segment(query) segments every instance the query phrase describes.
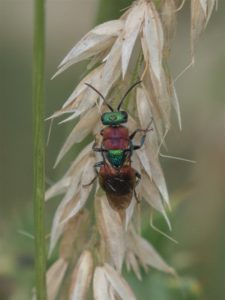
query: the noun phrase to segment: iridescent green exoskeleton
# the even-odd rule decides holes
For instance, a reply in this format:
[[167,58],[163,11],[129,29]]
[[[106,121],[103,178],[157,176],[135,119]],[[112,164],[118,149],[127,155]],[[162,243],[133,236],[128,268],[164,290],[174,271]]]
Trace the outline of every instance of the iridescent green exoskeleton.
[[117,111],[115,112],[107,112],[102,115],[101,120],[103,125],[110,126],[118,126],[122,124],[127,122],[128,120],[128,116],[127,112],[123,111]]

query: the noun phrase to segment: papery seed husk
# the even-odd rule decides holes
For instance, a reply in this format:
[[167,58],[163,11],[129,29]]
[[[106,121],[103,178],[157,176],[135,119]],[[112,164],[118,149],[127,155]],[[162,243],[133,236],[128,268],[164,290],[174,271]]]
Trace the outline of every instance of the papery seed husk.
[[56,262],[54,262],[48,270],[47,273],[47,292],[48,300],[55,300],[57,295],[64,276],[68,265],[68,261],[67,263],[63,258],[59,258]]
[[150,243],[137,234],[132,229],[132,233],[128,236],[128,243],[129,247],[135,254],[136,255],[143,266],[143,267],[150,266],[151,266],[161,271],[169,273],[175,275],[175,273],[174,269],[167,264],[160,256],[158,253]]
[[160,14],[159,14],[162,21],[164,36],[164,48],[163,53],[164,59],[169,57],[170,53],[171,43],[175,36],[176,28],[176,4],[174,0],[164,0],[162,4]]
[[179,128],[181,131],[182,129],[182,127],[181,114],[179,100],[177,94],[174,84],[175,83],[171,83],[172,87],[172,104],[175,110],[177,117]]
[[97,26],[94,29],[90,30],[96,34],[103,35],[109,35],[114,36],[116,37],[119,33],[119,31],[123,29],[124,24],[123,20],[111,20],[113,21],[108,21]]
[[[66,172],[64,176],[64,177],[69,176],[74,174],[74,171],[76,167],[77,169],[77,164],[86,156],[90,155],[92,152],[92,148],[93,142],[91,142],[83,148],[83,150],[79,153],[75,159],[71,164],[69,168]],[[59,154],[55,163],[54,167],[56,167],[58,163],[59,163],[62,158],[61,155],[64,153]]]
[[93,157],[90,157],[86,163],[87,164],[83,166],[83,172],[81,180],[81,186],[79,189],[79,196],[73,206],[68,213],[69,214],[64,215],[63,219],[61,220],[63,224],[64,223],[68,222],[68,220],[74,216],[82,209],[86,202],[93,186],[89,184],[94,177],[96,176],[94,171],[93,166],[95,161]]
[[74,144],[79,143],[86,137],[91,133],[93,128],[98,121],[99,117],[97,107],[94,107],[84,115],[76,125],[69,135],[61,149],[56,161],[57,165],[58,163],[65,155],[71,148]]
[[109,300],[118,300],[118,295],[115,291],[112,286],[109,286],[109,298],[110,296]]
[[207,15],[206,25],[204,26],[206,26],[210,18],[213,11],[214,7],[217,9],[218,4],[218,0],[208,0]]
[[132,300],[136,300],[136,298],[134,294],[128,284],[124,279],[124,278],[117,273],[115,269],[113,269],[110,265],[106,264],[104,264],[104,270],[107,278],[110,283],[114,289],[118,294],[122,300],[128,300],[126,299]]
[[65,193],[68,187],[69,186],[72,179],[71,176],[67,176],[69,177],[64,177],[55,184],[48,189],[45,194],[45,201],[49,200],[51,198]]
[[169,197],[166,183],[162,169],[158,158],[155,154],[155,152],[151,149],[149,145],[146,144],[146,154],[148,157],[150,163],[151,169],[152,178],[160,192],[166,204],[169,206]]
[[92,276],[93,268],[93,260],[91,252],[87,250],[84,250],[81,255],[76,265],[72,275],[69,294],[69,300],[84,300],[87,294],[90,284]]
[[[160,78],[161,76],[160,82],[155,75],[152,69],[151,65],[147,66],[146,66],[145,70],[142,76],[143,77],[144,89],[148,99],[150,103],[153,114],[153,118],[160,138],[164,136],[162,125],[168,130],[170,123],[170,95],[168,91],[168,81],[165,80],[165,75],[161,65]],[[141,40],[144,57],[147,65],[149,61],[148,49],[146,40],[142,36]]]
[[[63,110],[73,109],[77,109],[79,106],[81,101],[82,102],[86,103],[85,102],[89,101],[89,99],[85,99],[86,96],[84,92],[88,90],[89,92],[90,88],[85,85],[86,82],[95,86],[96,86],[96,82],[98,82],[102,75],[102,73],[103,65],[100,65],[100,66],[96,68],[83,78],[70,96],[66,101],[62,107]],[[78,97],[78,95],[79,97],[82,93],[83,97],[83,100],[81,97],[79,102]],[[95,96],[97,96],[96,93]]]
[[69,200],[69,201],[65,198],[63,199],[58,207],[53,220],[51,232],[50,242],[49,255],[51,254],[55,246],[63,231],[66,224],[79,213],[85,204],[86,201],[89,195],[91,187],[84,192],[79,193]]
[[161,109],[163,113],[164,121],[166,130],[169,130],[170,128],[170,121],[171,115],[170,117],[171,111],[171,104],[172,92],[170,79],[169,75],[166,74],[169,73],[164,70],[166,69],[162,69],[161,78],[161,86],[160,93],[159,98],[160,96],[160,101]]
[[127,251],[126,256],[126,261],[129,266],[128,271],[132,270],[131,269],[131,267],[134,272],[136,276],[139,280],[142,280],[142,278],[138,262],[135,256],[132,251]]
[[163,119],[161,109],[159,105],[157,97],[154,91],[154,89],[153,84],[152,84],[150,75],[148,70],[147,70],[143,79],[144,89],[146,95],[150,105],[155,126],[160,140],[162,140],[164,136]]
[[162,199],[160,195],[159,191],[152,180],[150,180],[148,176],[144,173],[142,173],[142,194],[146,202],[150,205],[156,210],[161,213],[164,217],[170,230],[171,230],[171,225],[169,220],[162,202]]
[[96,199],[96,212],[98,227],[102,240],[102,248],[103,254],[102,252],[103,261],[106,261],[113,265],[119,271],[121,271],[123,261],[125,252],[125,238],[124,225],[122,221],[118,212],[112,209],[109,205],[107,200],[105,196]]
[[[65,191],[67,192],[67,198],[71,198],[71,194],[73,195],[75,190],[77,190],[78,184],[79,184],[82,173],[82,167],[87,159],[88,159],[88,155],[87,153],[84,157],[77,161],[74,165],[73,172],[67,172],[61,180],[60,180],[52,186],[46,191],[45,199],[46,201],[55,196]],[[67,202],[67,200],[64,201]]]
[[66,260],[70,259],[73,256],[82,248],[86,240],[86,238],[90,224],[90,213],[86,210],[82,209],[75,217],[71,218],[65,226],[63,233],[62,240],[60,244],[60,257],[64,258]]
[[89,159],[89,156],[86,156],[80,161],[79,162],[74,170],[74,172],[71,176],[71,181],[66,193],[62,200],[64,203],[65,206],[74,196],[78,194],[79,190],[79,188],[83,172],[83,168],[86,164]]
[[108,93],[113,84],[117,81],[121,73],[120,59],[121,57],[122,37],[118,37],[111,50],[109,54],[105,63],[103,71],[101,80],[102,92],[105,97]]
[[165,129],[166,130],[168,131],[170,127],[170,121],[171,101],[171,96],[170,83],[165,74],[165,72],[162,68],[161,73],[161,78],[160,82],[157,80],[153,73],[151,69],[149,69],[150,79],[151,77],[152,86],[154,90],[155,96],[160,112]]
[[127,231],[130,222],[132,218],[134,211],[134,209],[137,203],[137,201],[133,195],[133,197],[130,203],[130,204],[126,210],[125,215],[125,228]]
[[[111,49],[105,49],[107,50],[103,51],[97,55],[93,56],[90,60],[90,61],[87,66],[88,67],[86,67],[88,71],[94,69],[94,70],[98,68],[96,67],[98,64],[103,62],[105,58],[108,54],[110,50]],[[103,65],[104,64],[99,65],[102,67]]]
[[60,64],[58,72],[54,76],[53,78],[68,68],[73,64],[98,54],[99,52],[103,51],[112,45],[116,36],[119,34],[123,24],[123,20],[115,20],[113,21],[109,21],[99,25],[86,34],[70,51]]
[[213,10],[214,6],[216,2],[215,0],[191,0],[191,48],[192,60],[194,60],[194,51],[195,45],[200,35],[205,28]]
[[217,0],[199,0],[200,3],[204,13],[206,19],[206,23],[205,26],[206,26],[213,10],[213,9],[217,2]]
[[121,55],[122,61],[122,72],[123,78],[125,77],[130,59],[132,52],[141,27],[142,23],[144,19],[144,11],[146,7],[143,3],[138,4],[140,5],[136,5],[131,8],[125,22],[123,41],[122,48],[122,57]]
[[74,120],[80,116],[82,118],[85,113],[92,109],[92,107],[96,105],[97,103],[98,95],[91,90],[90,89],[86,89],[81,95],[79,95],[75,102],[74,101],[68,109],[68,107],[58,112],[58,116],[66,114],[70,114],[68,115],[70,116],[62,120],[59,124],[62,124],[72,120]]
[[159,150],[158,149],[158,140],[156,129],[154,123],[153,115],[152,111],[145,88],[138,88],[137,90],[136,101],[138,113],[139,120],[142,129],[146,129],[149,125],[150,124],[149,132],[146,133],[146,138],[145,143],[148,143],[151,148]]
[[103,267],[96,267],[94,272],[93,283],[93,288],[94,298],[95,300],[99,300],[110,299],[109,290],[109,283],[106,277]]
[[65,224],[62,223],[61,220],[65,214],[66,213],[71,209],[74,204],[73,202],[77,202],[79,198],[79,195],[76,196],[76,197],[69,202],[65,202],[65,199],[61,201],[61,202],[58,207],[54,216],[52,224],[50,239],[49,251],[48,255],[49,257],[52,253],[57,243],[63,232]]
[[127,126],[129,130],[130,133],[131,131],[131,133],[136,130],[137,126],[137,122],[129,113],[128,116],[128,121]]
[[146,150],[143,146],[137,153],[137,155],[139,159],[143,169],[144,169],[149,176],[151,179],[152,177],[152,172],[150,163],[147,153],[146,155]]
[[149,68],[153,70],[153,72],[157,79],[158,80],[160,81],[161,75],[161,70],[163,46],[164,41],[162,25],[157,11],[153,2],[149,2],[147,8],[145,12],[145,19],[143,29],[143,38],[145,39],[147,48]]

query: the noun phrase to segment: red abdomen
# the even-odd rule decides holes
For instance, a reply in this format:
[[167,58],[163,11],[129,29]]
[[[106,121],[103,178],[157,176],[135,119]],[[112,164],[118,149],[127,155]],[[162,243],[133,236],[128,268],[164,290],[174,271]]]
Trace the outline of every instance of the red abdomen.
[[136,182],[135,170],[130,166],[129,165],[123,166],[118,170],[117,170],[109,165],[105,164],[100,168],[99,173],[99,179],[101,187],[107,192],[111,194],[111,193],[118,196],[129,194],[131,192],[133,192]]
[[128,207],[132,199],[134,191],[136,184],[136,180],[135,171],[130,165],[123,166],[118,170],[115,169],[108,164],[104,164],[100,169],[99,174],[99,182],[101,186],[106,193],[107,198],[111,207],[116,210],[125,209]]
[[122,126],[117,126],[119,127],[110,127],[104,128],[102,132],[103,140],[103,145],[105,149],[127,149],[129,146],[129,133],[127,128]]

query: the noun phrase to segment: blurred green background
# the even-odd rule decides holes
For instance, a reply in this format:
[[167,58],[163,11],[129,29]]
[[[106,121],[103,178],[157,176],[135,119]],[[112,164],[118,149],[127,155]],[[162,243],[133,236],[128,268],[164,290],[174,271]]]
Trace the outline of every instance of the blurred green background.
[[[170,214],[173,227],[172,236],[180,242],[177,246],[151,229],[146,218],[143,222],[143,235],[148,238],[170,264],[176,268],[180,276],[178,280],[152,270],[147,274],[143,274],[143,281],[139,282],[132,274],[125,273],[139,300],[221,300],[225,299],[225,114],[225,1],[219,1],[218,10],[214,12],[206,30],[199,41],[196,51],[196,64],[183,75],[176,83],[177,92],[180,100],[183,126],[182,133],[178,129],[174,113],[171,130],[167,137],[167,154],[197,160],[196,165],[164,158],[161,159],[171,198],[173,210]],[[1,20],[1,99],[0,122],[1,143],[0,154],[0,300],[22,300],[31,299],[31,291],[34,279],[33,243],[32,186],[31,71],[32,49],[32,0],[0,0]],[[80,63],[52,81],[50,79],[56,70],[58,64],[72,46],[97,22],[114,18],[120,14],[119,9],[127,6],[132,1],[108,0],[67,0],[49,0],[46,4],[47,19],[46,46],[46,117],[58,109],[70,94],[85,70],[85,64]],[[177,33],[170,62],[172,73],[175,78],[189,62],[189,31],[190,25],[189,0],[183,10],[178,13],[178,22]],[[71,128],[71,124],[57,126],[55,121],[49,144],[46,148],[46,163],[47,185],[57,180],[66,169],[70,161],[79,150],[79,147],[74,149],[57,169],[53,171],[53,165],[59,150]],[[46,206],[46,224],[49,233],[52,216],[58,200],[53,200]],[[163,220],[157,215],[156,224],[165,230]],[[50,124],[46,122],[46,133]]]

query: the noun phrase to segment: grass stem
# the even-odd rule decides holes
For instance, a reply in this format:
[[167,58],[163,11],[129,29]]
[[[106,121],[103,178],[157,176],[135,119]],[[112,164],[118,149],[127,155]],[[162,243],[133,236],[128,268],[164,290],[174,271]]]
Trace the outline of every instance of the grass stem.
[[34,144],[33,153],[34,186],[34,212],[35,234],[35,259],[36,281],[36,300],[46,300],[46,282],[45,278],[46,266],[46,257],[45,234],[45,218],[44,203],[45,181],[45,148],[44,125],[44,58],[45,50],[44,52],[45,44],[45,15],[44,0],[34,0],[34,24],[33,47],[33,126],[33,146]]

